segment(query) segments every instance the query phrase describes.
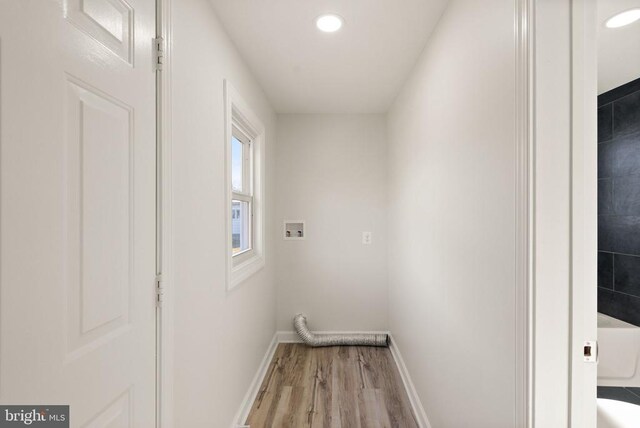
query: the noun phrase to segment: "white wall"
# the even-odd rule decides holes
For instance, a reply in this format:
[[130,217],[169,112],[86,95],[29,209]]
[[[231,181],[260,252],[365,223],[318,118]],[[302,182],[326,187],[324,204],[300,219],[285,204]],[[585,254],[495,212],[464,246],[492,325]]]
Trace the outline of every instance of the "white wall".
[[[291,319],[297,312],[308,314],[310,327],[317,330],[387,330],[386,205],[386,122],[384,115],[283,115],[278,117],[277,180],[277,226],[279,235],[277,239],[278,289],[278,330],[292,330]],[[284,241],[281,236],[283,220],[306,220],[307,238],[302,241]],[[372,245],[362,245],[362,231],[373,232]]]
[[[175,311],[175,386],[175,427],[229,427],[275,331],[276,302],[273,233],[275,134],[276,117],[266,98],[223,31],[207,0],[181,0],[172,2],[173,34],[174,38],[172,64],[173,128],[172,143],[174,263]],[[232,292],[225,292],[225,219],[223,81],[226,77],[231,82],[266,126],[267,200],[267,216],[266,267]]]
[[420,59],[389,114],[389,308],[390,326],[433,427],[513,428],[515,421],[515,266],[514,253],[515,207],[514,2],[462,0],[452,0]]

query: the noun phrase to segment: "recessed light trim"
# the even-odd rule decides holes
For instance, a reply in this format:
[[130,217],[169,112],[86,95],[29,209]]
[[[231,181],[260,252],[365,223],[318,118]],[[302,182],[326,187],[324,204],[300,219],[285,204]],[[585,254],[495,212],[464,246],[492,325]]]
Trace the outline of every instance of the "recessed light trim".
[[316,25],[319,30],[324,32],[331,33],[338,31],[343,26],[344,20],[340,16],[333,14],[325,14],[320,16],[316,20]]
[[605,24],[607,28],[619,28],[630,24],[640,19],[640,8],[635,8],[617,14],[608,19]]

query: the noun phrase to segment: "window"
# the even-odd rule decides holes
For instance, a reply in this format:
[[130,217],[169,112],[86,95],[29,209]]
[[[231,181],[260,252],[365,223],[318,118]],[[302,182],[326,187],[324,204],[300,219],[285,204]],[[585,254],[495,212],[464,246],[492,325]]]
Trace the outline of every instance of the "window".
[[263,220],[264,212],[263,187],[264,129],[261,123],[229,83],[225,82],[226,127],[225,142],[227,154],[227,184],[228,198],[227,213],[228,219],[227,288],[232,289],[264,266]]
[[253,197],[252,150],[253,146],[250,138],[234,124],[232,124],[231,149],[231,172],[232,194],[232,251],[233,257],[239,256],[253,249],[252,225],[253,215]]

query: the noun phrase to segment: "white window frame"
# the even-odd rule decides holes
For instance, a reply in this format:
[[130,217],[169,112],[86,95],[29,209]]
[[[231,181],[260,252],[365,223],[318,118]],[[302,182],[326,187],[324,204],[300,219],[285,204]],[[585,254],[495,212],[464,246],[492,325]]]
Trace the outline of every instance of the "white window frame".
[[[225,105],[225,152],[226,166],[225,171],[226,183],[226,260],[227,269],[226,282],[227,290],[230,291],[263,268],[265,264],[264,225],[265,204],[264,199],[264,159],[265,129],[262,123],[232,85],[226,79],[224,83]],[[250,248],[234,255],[232,245],[232,200],[238,200],[249,203],[250,219],[249,226]],[[234,135],[243,145],[243,192],[234,191],[232,187],[232,139]]]

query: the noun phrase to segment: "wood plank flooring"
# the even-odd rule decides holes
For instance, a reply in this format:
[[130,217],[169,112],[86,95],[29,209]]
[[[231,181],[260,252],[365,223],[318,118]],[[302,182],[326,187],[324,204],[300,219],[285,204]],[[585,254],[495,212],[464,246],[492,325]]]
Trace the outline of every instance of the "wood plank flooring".
[[251,428],[276,427],[301,428],[305,427],[358,428],[409,428],[418,427],[399,373],[388,348],[366,347],[339,347],[311,348],[301,344],[279,344],[246,422]]

